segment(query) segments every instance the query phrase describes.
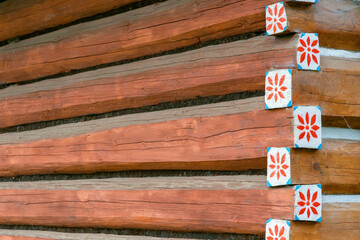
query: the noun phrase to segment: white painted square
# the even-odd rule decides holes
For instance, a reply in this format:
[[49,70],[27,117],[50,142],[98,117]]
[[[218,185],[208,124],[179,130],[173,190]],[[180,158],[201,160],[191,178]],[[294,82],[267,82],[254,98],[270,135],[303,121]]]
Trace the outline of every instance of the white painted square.
[[290,221],[279,220],[275,219],[268,219],[266,225],[266,234],[265,239],[268,240],[289,240],[290,236]]
[[269,5],[266,8],[266,31],[267,35],[272,35],[284,32],[287,28],[287,18],[285,8],[283,2],[280,2],[275,4]]
[[321,111],[320,107],[316,106],[300,106],[298,107],[294,107],[294,146],[297,148],[303,148],[320,149],[322,142],[321,115]]
[[318,34],[314,33],[302,33],[300,36],[297,47],[297,60],[298,68],[304,70],[313,70],[320,71],[320,60],[319,41]]
[[287,185],[291,184],[290,153],[290,148],[279,148],[271,147],[266,150],[268,150],[267,155],[267,186],[271,187],[272,186],[276,186]]
[[321,185],[299,185],[295,187],[295,220],[310,221],[316,221],[321,222],[322,204],[322,192]]
[[290,107],[292,106],[292,69],[283,69],[281,70],[275,70],[267,72],[265,80],[265,108],[270,109]]

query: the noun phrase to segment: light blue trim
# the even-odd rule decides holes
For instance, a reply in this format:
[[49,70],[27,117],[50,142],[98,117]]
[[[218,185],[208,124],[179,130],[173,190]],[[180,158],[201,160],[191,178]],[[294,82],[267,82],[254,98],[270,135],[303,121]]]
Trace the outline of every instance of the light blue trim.
[[268,75],[270,71],[267,71],[266,74],[266,78],[267,76]]
[[297,216],[296,214],[295,216],[295,220],[298,220],[296,221],[300,220]]
[[287,107],[291,107],[292,105],[292,101],[291,99],[287,105]]
[[299,145],[295,144],[295,148],[300,148]]
[[317,148],[317,149],[321,149],[322,148],[322,144],[320,144]]
[[294,106],[293,110],[294,108],[294,112],[298,107],[299,106]]
[[317,222],[321,222],[322,218],[321,217],[316,220]]
[[265,109],[270,109],[266,103],[265,104]]
[[271,149],[271,147],[267,147],[267,154]]
[[287,24],[284,28],[283,32],[285,32],[287,29]]
[[296,191],[303,185],[298,185],[296,186],[295,187],[295,191]]
[[271,219],[267,219],[266,222],[267,223],[268,223],[273,219],[269,218]]
[[306,33],[301,33],[300,38],[302,38],[305,34]]
[[290,154],[290,148],[288,147],[286,147],[287,152],[288,150],[289,156]]
[[267,181],[267,185],[268,187],[272,187],[272,186],[269,181]]
[[317,184],[317,185],[321,190],[322,188],[321,184]]
[[299,63],[298,65],[298,69],[303,70],[303,69],[300,65]]
[[287,224],[290,228],[290,221],[286,221]]
[[316,71],[320,71],[321,70],[320,65],[319,65],[317,69],[316,70]]
[[291,178],[287,181],[286,185],[290,185],[291,183]]
[[288,71],[290,74],[291,76],[292,74],[292,69],[288,69]]
[[315,106],[320,110],[321,112],[321,107],[320,106]]
[[267,32],[269,31],[266,31],[266,36],[270,36],[271,35]]
[[318,37],[318,33],[314,33],[315,36]]

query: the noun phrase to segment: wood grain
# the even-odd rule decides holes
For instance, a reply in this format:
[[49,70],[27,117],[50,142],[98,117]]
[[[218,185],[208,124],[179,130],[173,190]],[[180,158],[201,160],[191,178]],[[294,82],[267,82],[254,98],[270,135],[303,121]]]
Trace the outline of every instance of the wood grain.
[[265,6],[277,0],[230,0],[226,1],[220,0],[209,1],[205,0],[170,0],[165,2],[145,7],[121,14],[89,22],[79,24],[63,29],[5,46],[0,48],[0,80],[6,83],[25,81],[77,69],[148,55],[195,44],[209,40],[242,33],[265,29]]
[[296,47],[298,35],[279,38],[262,36],[247,40],[207,47],[198,50],[155,58],[147,60],[98,70],[61,78],[48,80],[26,85],[10,87],[0,91],[0,128],[27,123],[60,119],[90,114],[97,114],[116,110],[139,107],[172,101],[189,99],[201,96],[221,95],[236,92],[263,90],[266,71],[274,66],[282,68],[296,68]]
[[22,0],[11,0],[0,3],[0,20],[1,24],[0,31],[0,41],[17,37],[32,33],[38,31],[66,24],[82,18],[88,17],[114,9],[141,0],[123,0],[119,1],[113,0],[92,1],[82,0],[34,0],[30,1]]
[[288,20],[288,32],[300,32],[319,33],[320,46],[331,48],[344,49],[356,51],[360,51],[360,3],[356,1],[342,0],[324,0],[310,6],[306,6],[289,2],[285,4],[285,9]]
[[291,231],[290,238],[293,240],[306,240],[310,239],[327,240],[329,239],[334,240],[348,239],[349,240],[357,240],[360,235],[360,230],[359,226],[360,220],[360,203],[324,203],[323,206],[322,215],[322,219],[321,223],[304,222],[296,221],[291,222]]
[[[0,157],[3,163],[0,168],[0,176],[8,176],[34,174],[63,173],[89,173],[99,171],[113,171],[137,169],[201,169],[208,166],[204,164],[197,165],[202,162],[212,162],[217,163],[229,161],[245,160],[244,164],[235,164],[240,168],[244,169],[253,168],[258,169],[261,161],[260,167],[264,167],[265,150],[267,146],[293,146],[292,125],[292,109],[281,109],[273,111],[250,109],[246,112],[208,117],[188,118],[171,121],[154,123],[143,125],[132,125],[105,130],[97,132],[93,129],[84,134],[74,135],[73,137],[61,138],[55,133],[52,138],[43,138],[37,141],[14,144],[4,144],[0,146]],[[7,133],[0,136],[7,141]],[[225,168],[232,167],[227,162]]]
[[360,59],[347,59],[336,57],[321,57],[322,70],[319,72],[293,70],[293,101],[295,106],[302,105],[311,105],[320,106],[321,110],[323,126],[353,128],[360,128],[360,95],[358,94],[360,91]]
[[360,163],[359,159],[360,153],[360,141],[338,140],[328,140],[323,140],[322,149],[318,150],[294,149],[291,150],[291,180],[292,184],[322,184],[323,193],[328,194],[360,194]]
[[[217,182],[215,187],[218,190],[200,190],[196,189],[182,190],[174,188],[159,190],[59,190],[30,190],[4,189],[0,190],[0,224],[34,225],[80,227],[128,228],[161,230],[241,233],[264,234],[266,219],[271,217],[293,219],[294,192],[293,188],[281,189],[270,189],[266,188],[265,182],[257,188],[235,189],[218,188],[221,182]],[[251,184],[251,175],[247,179]],[[95,180],[89,181],[96,184]]]

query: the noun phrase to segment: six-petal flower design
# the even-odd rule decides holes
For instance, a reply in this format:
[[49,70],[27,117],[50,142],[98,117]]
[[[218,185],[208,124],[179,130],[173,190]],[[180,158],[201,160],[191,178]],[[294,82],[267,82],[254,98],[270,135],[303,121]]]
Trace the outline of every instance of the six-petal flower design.
[[274,163],[269,165],[269,168],[273,170],[270,175],[270,179],[271,178],[276,176],[277,180],[279,180],[281,175],[285,177],[287,177],[287,176],[284,170],[290,167],[286,164],[285,163],[286,153],[283,154],[280,160],[280,154],[278,151],[275,158],[273,155],[270,155],[271,162]]
[[278,98],[282,98],[285,99],[285,95],[284,97],[283,91],[286,91],[288,88],[285,86],[283,86],[285,78],[285,75],[281,76],[280,81],[276,72],[274,79],[274,80],[269,76],[268,75],[267,80],[270,86],[269,86],[265,89],[270,92],[272,92],[268,95],[267,100],[272,100],[270,99],[274,98],[274,101],[277,102]]
[[283,225],[279,230],[279,226],[277,225],[275,225],[273,229],[270,227],[268,228],[270,236],[267,236],[266,240],[286,240],[288,239],[284,236],[285,228]]
[[278,33],[283,32],[286,28],[287,23],[287,19],[284,6],[283,3],[275,3],[277,4],[270,5],[267,7],[266,12],[266,28],[267,32],[269,35]]
[[305,213],[306,212],[307,217],[310,218],[311,213],[317,215],[319,215],[319,213],[316,208],[320,206],[320,204],[321,203],[317,202],[318,195],[318,191],[315,191],[311,197],[310,189],[308,189],[306,194],[306,198],[305,196],[300,190],[299,192],[299,196],[302,201],[298,201],[297,204],[301,207],[302,207],[299,212],[298,215],[301,215]]
[[316,114],[314,114],[311,118],[311,122],[310,119],[309,114],[310,113],[306,112],[305,116],[305,120],[301,115],[298,114],[297,116],[298,120],[302,125],[297,126],[297,128],[301,131],[302,131],[299,135],[299,140],[303,139],[305,136],[306,134],[306,138],[309,143],[310,140],[312,135],[313,138],[318,138],[316,131],[320,129],[320,127],[315,124],[316,120]]

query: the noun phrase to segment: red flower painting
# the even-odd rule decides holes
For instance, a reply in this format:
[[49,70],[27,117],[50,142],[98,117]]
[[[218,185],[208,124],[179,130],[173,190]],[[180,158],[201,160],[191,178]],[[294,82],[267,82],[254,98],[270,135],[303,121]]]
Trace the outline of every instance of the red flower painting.
[[311,197],[310,189],[308,189],[307,191],[306,198],[305,195],[301,192],[299,190],[299,196],[302,201],[299,201],[297,204],[302,207],[299,212],[298,214],[301,215],[305,213],[306,212],[308,218],[310,217],[311,213],[317,215],[319,214],[316,208],[320,206],[320,204],[321,203],[317,202],[318,192],[316,191]]
[[284,165],[286,156],[285,152],[281,157],[281,161],[279,152],[277,152],[276,156],[276,160],[275,157],[272,155],[270,155],[271,162],[274,163],[269,165],[269,168],[274,170],[270,173],[270,178],[275,176],[276,175],[278,181],[280,178],[280,174],[285,177],[287,176],[284,170],[288,168],[289,168],[289,166],[285,164]]
[[311,118],[311,122],[310,119],[308,111],[305,115],[305,120],[302,116],[298,115],[297,116],[297,117],[299,121],[302,125],[297,126],[297,128],[301,131],[302,131],[299,135],[299,140],[303,139],[305,136],[306,134],[306,138],[308,142],[310,141],[311,137],[316,138],[318,138],[316,131],[320,129],[320,127],[316,125],[315,126],[316,118],[316,114],[314,114]]
[[311,62],[313,61],[317,64],[319,64],[318,58],[317,58],[316,54],[320,53],[319,52],[318,48],[317,50],[318,40],[315,40],[311,42],[309,35],[306,40],[306,42],[302,39],[300,37],[300,42],[301,46],[298,47],[297,50],[302,53],[300,57],[300,63],[302,63],[306,60],[307,61],[307,65],[310,66]]
[[284,225],[279,231],[279,229],[278,225],[275,225],[274,229],[271,229],[269,226],[269,232],[271,236],[269,236],[265,239],[270,240],[287,240],[285,236],[284,235],[285,229]]
[[268,31],[272,29],[275,34],[277,31],[278,30],[284,30],[284,26],[282,25],[286,22],[286,18],[283,16],[285,12],[285,9],[283,5],[281,4],[275,4],[274,8],[272,10],[270,5],[267,9],[268,12],[266,20],[267,20],[267,25],[268,23],[266,30]]
[[288,88],[284,86],[283,86],[285,78],[285,75],[283,75],[280,79],[279,81],[278,76],[278,74],[276,74],[274,78],[274,81],[272,78],[268,77],[267,79],[270,86],[269,86],[265,89],[270,92],[272,92],[268,95],[267,100],[269,100],[273,98],[276,103],[279,98],[285,99],[285,97],[283,93],[284,90],[285,92]]

